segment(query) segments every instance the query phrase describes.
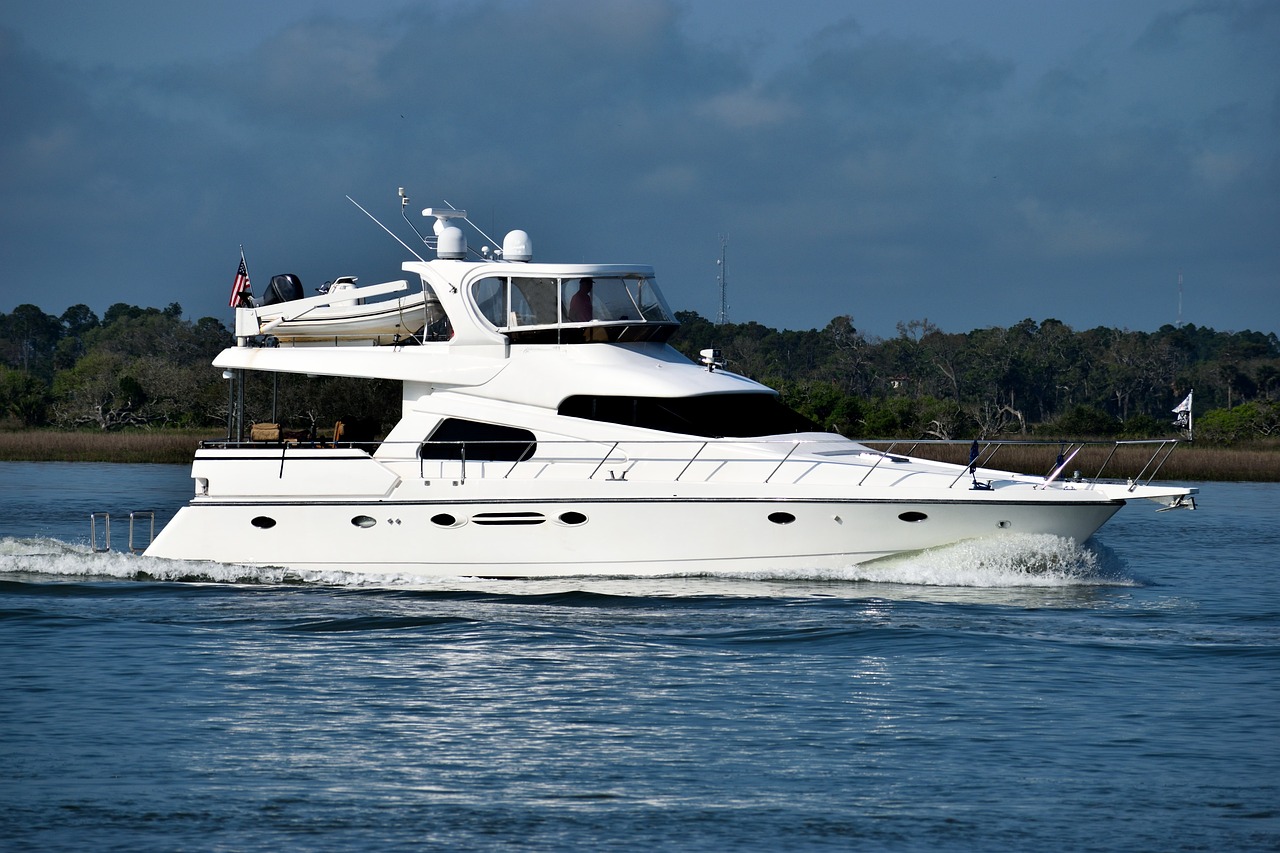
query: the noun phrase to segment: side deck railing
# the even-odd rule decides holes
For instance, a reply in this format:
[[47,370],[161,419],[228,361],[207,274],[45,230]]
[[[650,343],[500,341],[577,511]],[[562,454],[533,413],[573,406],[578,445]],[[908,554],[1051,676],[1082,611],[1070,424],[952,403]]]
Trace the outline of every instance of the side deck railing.
[[[884,453],[891,454],[898,445],[907,445],[906,455],[916,455],[920,448],[969,448],[969,458],[966,469],[972,476],[979,469],[992,467],[995,456],[1001,451],[1054,447],[1058,449],[1052,464],[1044,475],[1043,488],[1061,478],[1073,461],[1084,451],[1095,450],[1106,452],[1092,477],[1081,477],[1077,470],[1072,481],[1086,484],[1099,482],[1118,454],[1126,449],[1150,449],[1150,455],[1140,454],[1141,467],[1137,474],[1123,477],[1128,483],[1131,491],[1140,485],[1150,485],[1181,442],[1177,439],[1136,439],[1107,441],[999,440],[981,441],[925,440],[877,440],[860,442],[869,445],[885,444],[889,447]],[[1018,460],[1010,470],[1025,467]],[[952,485],[964,476],[963,471]],[[943,458],[938,461],[957,461]]]
[[[1103,458],[1092,477],[1083,477],[1078,469],[1067,478],[1080,489],[1101,481],[1119,453],[1123,466],[1140,469],[1136,474],[1108,479],[1127,481],[1131,489],[1151,483],[1180,442],[1174,439],[1099,441],[994,440],[976,441],[920,440],[859,440],[855,446],[778,437],[763,439],[618,440],[472,440],[405,442],[202,441],[205,448],[269,450],[278,452],[278,476],[284,478],[289,460],[363,459],[377,454],[377,460],[393,464],[416,459],[419,478],[464,481],[470,477],[503,479],[554,476],[563,478],[576,470],[585,479],[625,480],[641,464],[648,470],[649,478],[681,483],[695,469],[704,472],[703,482],[719,475],[731,480],[769,484],[788,464],[806,466],[792,478],[797,482],[823,463],[852,465],[865,469],[855,483],[861,487],[878,469],[914,457],[961,466],[949,486],[953,488],[968,476],[972,481],[968,488],[984,488],[977,475],[995,465],[998,456],[1009,461],[1008,471],[1044,478],[1037,486],[1043,489],[1063,478],[1073,461]],[[330,456],[317,450],[353,449],[360,453]],[[1129,450],[1140,449],[1136,464]],[[750,477],[744,473],[747,467],[759,473]],[[667,473],[655,478],[658,469]]]

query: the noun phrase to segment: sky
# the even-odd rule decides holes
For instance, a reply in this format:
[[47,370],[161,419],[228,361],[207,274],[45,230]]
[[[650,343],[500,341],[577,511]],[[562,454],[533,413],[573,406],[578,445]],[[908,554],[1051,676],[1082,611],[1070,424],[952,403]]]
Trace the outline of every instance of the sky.
[[80,302],[101,314],[110,304],[183,305],[185,316],[231,318],[226,304],[242,246],[257,293],[275,273],[297,273],[307,290],[343,274],[369,284],[398,278],[406,252],[346,199],[350,196],[409,242],[396,191],[404,186],[413,211],[450,202],[496,240],[515,227],[531,234],[535,261],[652,263],[671,307],[717,319],[722,245],[730,320],[803,331],[847,314],[865,335],[893,337],[899,324],[924,319],[950,333],[1054,318],[1078,330],[1102,326],[1151,331],[1179,321],[1229,331],[1280,332],[1280,4],[1272,0],[580,0],[220,0],[8,0],[0,10],[0,312],[30,302],[55,315]]

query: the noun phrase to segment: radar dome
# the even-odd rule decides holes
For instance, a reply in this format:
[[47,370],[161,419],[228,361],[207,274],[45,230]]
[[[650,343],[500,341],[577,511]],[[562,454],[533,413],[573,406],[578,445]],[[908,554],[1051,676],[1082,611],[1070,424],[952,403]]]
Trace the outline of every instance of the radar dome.
[[467,245],[465,237],[461,229],[455,226],[447,226],[439,231],[437,247],[437,256],[442,259],[465,259],[467,252]]
[[513,230],[506,235],[503,241],[503,259],[510,261],[529,261],[532,257],[532,245],[530,236],[523,230]]

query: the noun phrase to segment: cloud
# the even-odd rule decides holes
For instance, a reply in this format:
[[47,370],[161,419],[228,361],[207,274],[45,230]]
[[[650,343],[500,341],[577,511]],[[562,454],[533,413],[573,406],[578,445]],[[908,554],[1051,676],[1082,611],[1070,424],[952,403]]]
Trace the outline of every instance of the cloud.
[[[851,312],[859,327],[883,333],[924,313],[950,331],[1044,315],[1078,325],[1158,326],[1167,319],[1140,301],[1117,299],[1114,281],[1177,269],[1206,278],[1232,261],[1217,313],[1195,321],[1238,328],[1280,306],[1262,284],[1275,282],[1280,78],[1267,36],[1278,33],[1276,16],[1251,4],[1190,4],[1125,38],[1067,47],[1054,60],[1033,62],[1010,46],[923,31],[917,22],[869,27],[840,7],[796,42],[800,48],[762,63],[730,36],[691,33],[676,2],[494,1],[396,7],[395,14],[298,14],[215,54],[117,66],[56,61],[0,29],[0,74],[23,83],[0,91],[8,121],[0,129],[3,249],[11,274],[45,282],[46,311],[81,302],[183,303],[194,314],[218,312],[242,242],[256,280],[287,269],[317,283],[346,272],[371,281],[395,277],[402,252],[343,198],[350,193],[392,226],[400,222],[395,188],[407,186],[417,208],[446,199],[471,210],[496,239],[513,226],[531,231],[541,259],[652,261],[676,306],[715,315],[718,234],[729,233],[733,318],[806,329]],[[1215,23],[1249,19],[1264,30]]]
[[1269,0],[1197,0],[1180,8],[1157,14],[1137,41],[1138,47],[1154,50],[1167,50],[1202,41],[1214,30],[1216,36],[1224,33],[1234,37],[1246,37],[1274,31],[1280,23],[1280,7]]
[[769,96],[755,89],[744,89],[712,94],[696,113],[728,128],[737,129],[753,129],[779,125],[799,117],[797,108],[790,101]]
[[1076,209],[1048,209],[1036,198],[1026,198],[1018,204],[1017,208],[1037,242],[1049,256],[1080,256],[1092,258],[1107,254],[1113,254],[1140,247],[1146,239],[1125,222],[1106,219],[1095,212]]

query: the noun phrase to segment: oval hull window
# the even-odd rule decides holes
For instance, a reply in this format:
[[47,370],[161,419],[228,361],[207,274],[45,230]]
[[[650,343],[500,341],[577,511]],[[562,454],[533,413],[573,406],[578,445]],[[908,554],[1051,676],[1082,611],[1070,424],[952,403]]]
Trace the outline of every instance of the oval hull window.
[[562,513],[558,516],[558,520],[563,524],[571,526],[575,526],[585,523],[587,518],[583,513],[572,511]]
[[907,511],[898,515],[898,518],[903,521],[912,523],[922,521],[928,518],[927,514],[917,511]]
[[373,526],[377,523],[376,520],[368,516],[361,515],[352,518],[351,523],[355,526],[361,528],[369,528]]
[[794,515],[788,512],[780,512],[769,513],[768,520],[773,523],[781,525],[785,525],[793,523],[796,519]]
[[470,518],[471,522],[480,525],[505,525],[509,526],[524,525],[534,525],[543,523],[546,519],[541,513],[533,512],[518,512],[495,512],[477,513]]
[[277,522],[272,518],[264,516],[259,516],[251,519],[251,524],[255,527],[261,529],[269,529],[275,526]]
[[457,525],[458,521],[454,516],[447,513],[442,513],[432,516],[431,520],[433,524],[444,527],[452,527]]

